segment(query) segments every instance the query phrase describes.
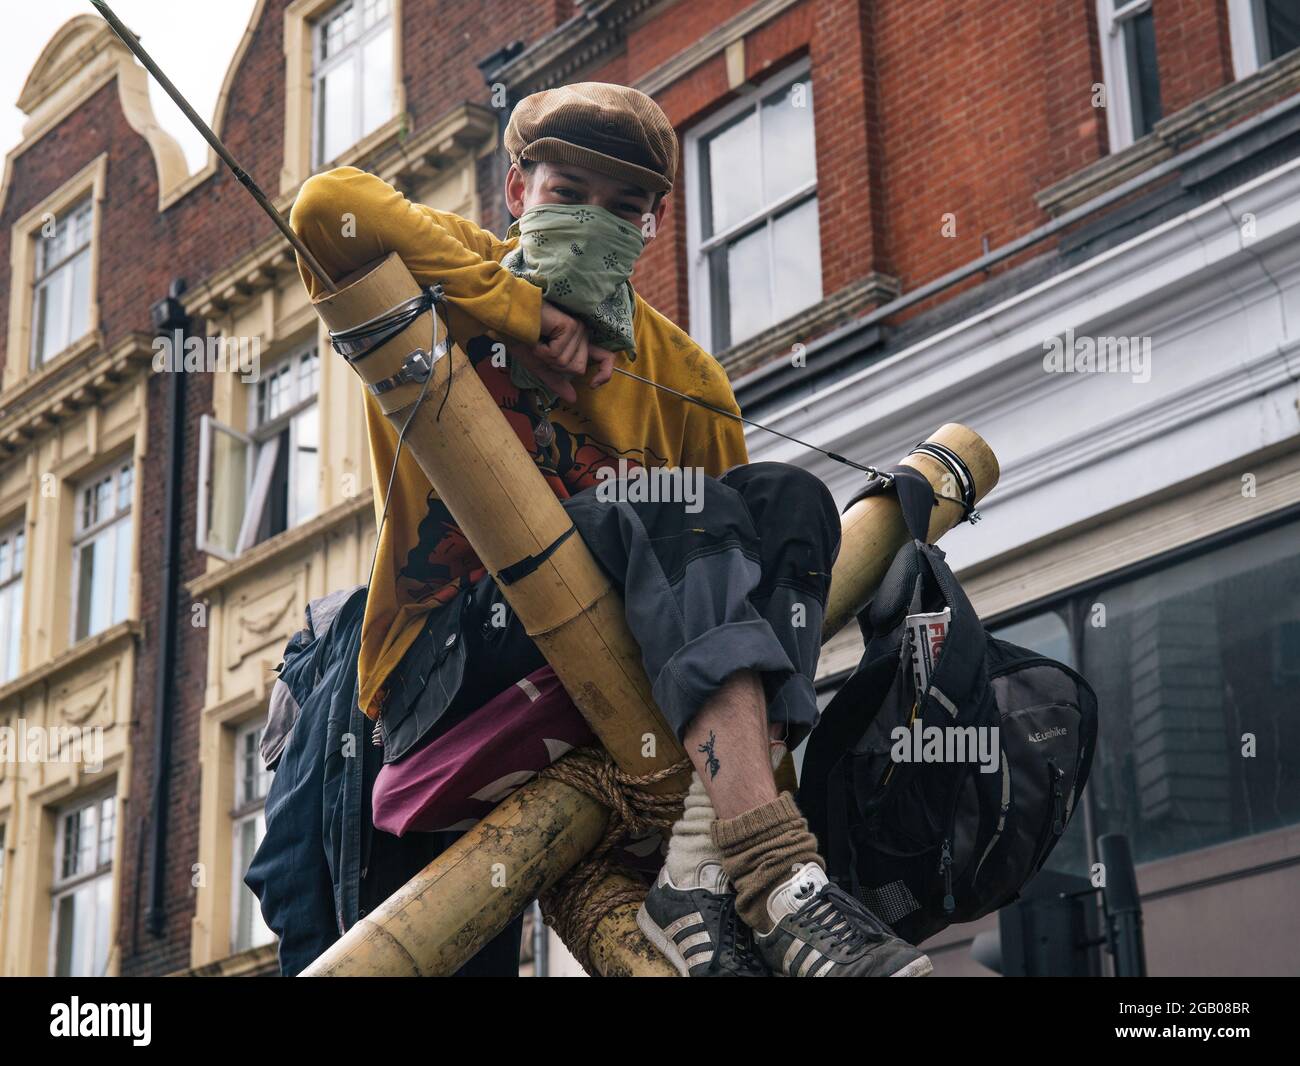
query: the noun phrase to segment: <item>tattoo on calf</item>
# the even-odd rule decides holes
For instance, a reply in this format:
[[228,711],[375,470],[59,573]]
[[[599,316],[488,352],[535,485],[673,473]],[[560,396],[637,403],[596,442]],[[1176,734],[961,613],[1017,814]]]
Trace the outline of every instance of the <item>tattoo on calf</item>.
[[697,750],[707,756],[706,764],[711,779],[715,778],[721,766],[720,761],[717,757],[715,750],[716,738],[714,732],[710,731],[707,742],[698,746]]

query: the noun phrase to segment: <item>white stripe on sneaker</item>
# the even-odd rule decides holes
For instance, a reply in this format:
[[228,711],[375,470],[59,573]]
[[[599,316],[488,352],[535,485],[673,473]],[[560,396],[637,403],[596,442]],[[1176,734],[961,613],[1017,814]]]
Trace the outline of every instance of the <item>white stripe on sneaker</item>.
[[701,944],[711,944],[712,940],[710,933],[706,930],[689,935],[677,940],[679,950],[684,954],[688,953],[691,948]]
[[701,913],[696,911],[674,921],[664,928],[663,932],[665,936],[676,939],[678,935],[687,929],[697,925],[703,926],[705,924]]
[[824,977],[836,965],[833,959],[826,959],[824,964],[811,975],[814,977]]
[[796,977],[806,977],[811,967],[825,958],[818,950],[810,947],[809,952],[800,965]]

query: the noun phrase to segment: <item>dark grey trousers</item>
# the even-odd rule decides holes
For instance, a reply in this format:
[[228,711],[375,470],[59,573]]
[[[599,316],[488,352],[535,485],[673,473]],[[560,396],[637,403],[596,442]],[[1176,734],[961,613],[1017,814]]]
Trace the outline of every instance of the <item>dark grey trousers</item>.
[[[770,721],[782,724],[792,748],[808,733],[818,716],[814,683],[831,568],[839,548],[840,519],[828,490],[814,475],[786,464],[762,463],[736,467],[719,478],[699,478],[693,499],[639,501],[630,482],[610,481],[563,502],[577,530],[624,597],[628,624],[638,643],[656,702],[680,738],[701,706],[739,669],[754,670],[763,677]],[[394,761],[414,746],[440,734],[544,662],[492,578],[488,576],[434,616],[399,668],[398,696],[384,713],[385,761]]]

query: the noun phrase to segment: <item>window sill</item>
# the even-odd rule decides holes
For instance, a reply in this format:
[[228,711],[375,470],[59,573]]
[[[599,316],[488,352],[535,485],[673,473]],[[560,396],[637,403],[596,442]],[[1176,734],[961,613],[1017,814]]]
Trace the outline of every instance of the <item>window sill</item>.
[[406,138],[410,128],[410,115],[404,111],[399,111],[374,130],[367,134],[333,159],[311,164],[305,174],[294,174],[287,169],[282,171],[280,193],[275,202],[276,208],[286,213],[295,199],[302,184],[311,176],[342,166],[354,166],[360,169],[369,169],[375,158],[382,155]]
[[175,972],[169,975],[175,977],[235,977],[276,976],[279,972],[277,943],[272,943],[248,949],[211,962]]
[[308,543],[341,529],[365,513],[374,513],[371,492],[361,492],[355,498],[341,503],[305,522],[256,545],[233,560],[225,561],[211,557],[213,564],[208,572],[186,584],[187,593],[195,599],[207,596],[232,584],[255,571],[292,558],[299,558]]
[[38,686],[66,673],[71,672],[94,659],[120,656],[132,642],[143,635],[144,625],[136,620],[128,619],[96,634],[81,640],[39,667],[27,671],[0,687],[0,706],[26,694]]
[[872,273],[845,286],[821,301],[779,322],[745,341],[724,350],[716,356],[730,376],[735,379],[790,353],[795,343],[809,344],[815,338],[849,321],[863,312],[897,297],[900,291],[897,279],[877,272]]
[[[465,103],[455,108],[419,132],[412,132],[408,114],[400,113],[361,141],[342,157],[317,167],[311,174],[324,172],[339,166],[353,166],[370,171],[400,189],[420,180],[446,173],[448,169],[473,159],[484,150],[494,147],[499,128],[496,114],[490,109],[474,103]],[[277,196],[275,206],[283,212],[289,211],[306,177]]]
[[1151,133],[1123,149],[1102,158],[1063,180],[1034,194],[1036,203],[1050,215],[1057,216],[1083,204],[1130,178],[1151,168],[1192,143],[1203,140],[1284,97],[1300,91],[1300,49],[1261,68],[1251,75],[1222,87],[1202,99],[1159,121]]
[[77,340],[60,351],[38,368],[32,369],[29,362],[27,368],[24,372],[5,393],[5,400],[9,401],[28,392],[39,391],[43,385],[60,374],[71,363],[102,346],[103,336],[99,330],[91,330]]
[[94,332],[66,350],[39,371],[23,379],[0,397],[0,459],[7,458],[25,447],[29,441],[49,426],[65,420],[75,411],[92,406],[139,370],[150,367],[153,353],[151,339],[144,333],[130,333],[112,349],[104,351],[102,334]]
[[364,169],[366,164],[393,144],[405,137],[409,130],[410,116],[404,112],[399,112],[359,140],[332,160],[322,161],[314,167],[312,173],[317,173],[341,166],[354,166]]

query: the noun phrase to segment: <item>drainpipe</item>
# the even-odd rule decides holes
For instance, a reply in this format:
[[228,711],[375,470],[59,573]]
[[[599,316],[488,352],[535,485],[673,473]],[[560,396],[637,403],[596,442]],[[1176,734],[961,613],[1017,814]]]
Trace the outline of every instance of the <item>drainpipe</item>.
[[[177,624],[179,585],[178,549],[179,545],[181,490],[184,447],[185,373],[174,368],[167,374],[165,390],[165,471],[160,596],[158,615],[158,652],[153,710],[152,794],[150,803],[149,890],[146,927],[155,937],[162,937],[165,927],[165,872],[169,783],[171,770],[173,683],[177,653]],[[168,295],[151,306],[151,318],[156,336],[171,335],[174,359],[180,359],[191,320],[179,298],[186,288],[184,279],[173,280]]]

